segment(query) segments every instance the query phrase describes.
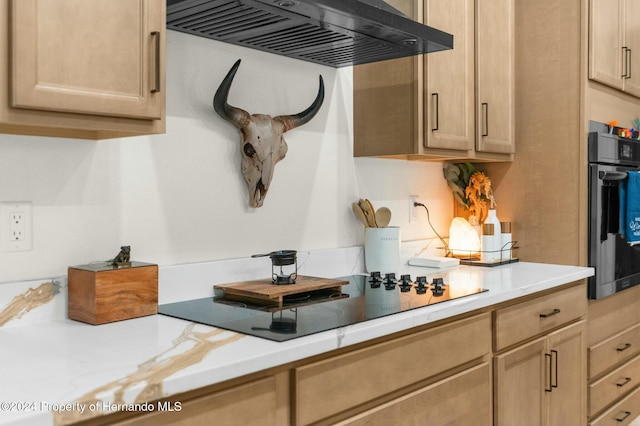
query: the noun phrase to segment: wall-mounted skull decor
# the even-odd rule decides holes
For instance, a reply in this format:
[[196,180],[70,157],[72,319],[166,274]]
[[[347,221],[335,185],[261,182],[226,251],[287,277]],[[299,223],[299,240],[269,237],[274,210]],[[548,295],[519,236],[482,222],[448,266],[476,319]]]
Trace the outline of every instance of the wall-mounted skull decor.
[[319,89],[316,98],[310,107],[297,114],[272,117],[268,115],[258,114],[251,115],[242,109],[232,106],[227,103],[228,94],[233,80],[241,61],[237,60],[216,91],[213,101],[214,110],[224,119],[230,122],[240,130],[242,138],[242,156],[241,169],[249,191],[249,206],[256,208],[262,206],[270,185],[276,163],[284,158],[288,148],[283,136],[285,132],[308,122],[314,117],[321,107],[324,97],[324,85],[322,76],[319,77]]

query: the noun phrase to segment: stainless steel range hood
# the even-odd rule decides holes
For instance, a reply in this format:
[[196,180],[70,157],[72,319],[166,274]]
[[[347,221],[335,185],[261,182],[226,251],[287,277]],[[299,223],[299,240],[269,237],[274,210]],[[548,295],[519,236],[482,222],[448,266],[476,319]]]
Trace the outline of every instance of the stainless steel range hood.
[[449,49],[453,48],[453,36],[449,34],[411,20],[381,0],[167,0],[167,28],[183,32],[333,67],[340,67],[380,61]]

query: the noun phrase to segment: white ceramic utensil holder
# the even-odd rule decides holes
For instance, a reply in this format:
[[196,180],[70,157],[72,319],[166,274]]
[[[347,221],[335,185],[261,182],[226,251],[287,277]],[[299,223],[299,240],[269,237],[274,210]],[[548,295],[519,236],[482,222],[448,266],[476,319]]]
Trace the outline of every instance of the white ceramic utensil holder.
[[384,278],[384,273],[397,273],[400,269],[400,252],[401,240],[399,227],[374,228],[368,227],[365,230],[365,242],[364,246],[365,258],[365,266],[368,272],[380,272]]

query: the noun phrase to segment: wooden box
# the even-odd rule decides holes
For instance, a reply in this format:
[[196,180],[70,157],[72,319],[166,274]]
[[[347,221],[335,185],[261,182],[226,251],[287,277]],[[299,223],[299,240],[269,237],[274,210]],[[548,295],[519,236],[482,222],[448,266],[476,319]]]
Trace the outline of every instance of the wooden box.
[[68,318],[96,325],[150,315],[157,313],[158,291],[158,265],[139,262],[131,262],[131,266],[118,268],[103,262],[95,264],[68,267]]

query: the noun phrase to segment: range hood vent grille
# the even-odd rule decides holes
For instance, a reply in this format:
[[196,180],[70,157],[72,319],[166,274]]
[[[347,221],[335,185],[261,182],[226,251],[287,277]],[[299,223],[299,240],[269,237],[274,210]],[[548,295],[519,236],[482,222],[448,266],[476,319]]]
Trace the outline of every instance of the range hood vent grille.
[[[167,28],[174,30],[334,67],[348,66],[408,56],[452,48],[452,36],[376,7],[354,0],[285,1],[281,0],[168,0]],[[294,4],[287,8],[282,4]],[[431,38],[425,39],[425,33]]]

